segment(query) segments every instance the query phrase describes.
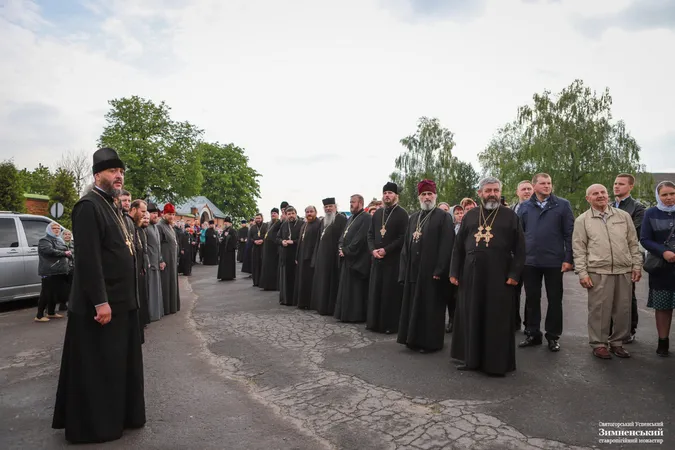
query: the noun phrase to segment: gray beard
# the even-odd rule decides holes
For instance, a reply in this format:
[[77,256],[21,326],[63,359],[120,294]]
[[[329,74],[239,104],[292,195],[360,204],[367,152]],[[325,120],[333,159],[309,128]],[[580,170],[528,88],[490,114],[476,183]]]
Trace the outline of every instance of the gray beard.
[[493,210],[499,207],[500,206],[500,202],[496,201],[488,201],[484,203],[484,207],[489,210]]
[[422,211],[429,211],[433,210],[436,206],[436,204],[435,200],[433,200],[429,203],[425,203],[424,201],[420,201],[420,207]]
[[334,213],[326,213],[324,219],[323,224],[324,222],[324,228],[328,227],[328,226],[332,225],[336,217],[336,214]]

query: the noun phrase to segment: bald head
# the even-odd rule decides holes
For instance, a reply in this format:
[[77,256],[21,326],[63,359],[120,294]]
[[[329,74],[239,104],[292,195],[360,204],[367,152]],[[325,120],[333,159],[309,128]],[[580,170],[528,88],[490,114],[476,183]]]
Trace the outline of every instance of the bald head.
[[601,184],[593,184],[587,188],[586,193],[586,200],[588,201],[592,208],[598,211],[604,211],[607,209],[608,203],[609,198],[607,190],[605,186]]

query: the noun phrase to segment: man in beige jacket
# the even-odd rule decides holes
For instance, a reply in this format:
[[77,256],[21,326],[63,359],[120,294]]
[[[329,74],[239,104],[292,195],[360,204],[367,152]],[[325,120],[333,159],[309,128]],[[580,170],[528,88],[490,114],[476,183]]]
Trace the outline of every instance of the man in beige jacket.
[[[630,314],[632,291],[632,283],[641,279],[642,257],[638,245],[638,237],[631,216],[622,210],[609,206],[609,196],[606,188],[598,183],[587,188],[586,199],[592,207],[576,219],[573,234],[573,248],[575,271],[579,276],[581,285],[588,290],[588,319],[589,341],[595,356],[604,359],[611,359],[611,353],[621,358],[627,358],[631,355],[623,348],[623,342],[630,334]],[[612,335],[609,334],[611,320],[614,324]]]

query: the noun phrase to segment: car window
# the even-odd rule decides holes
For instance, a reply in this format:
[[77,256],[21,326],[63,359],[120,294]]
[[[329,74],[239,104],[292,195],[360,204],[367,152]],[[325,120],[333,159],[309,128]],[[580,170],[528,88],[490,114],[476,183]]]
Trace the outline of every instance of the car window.
[[46,236],[46,227],[50,222],[38,219],[27,219],[21,218],[22,223],[29,247],[34,247],[38,246],[39,240]]
[[18,240],[18,236],[17,232],[14,218],[0,218],[0,248],[15,248],[19,246]]

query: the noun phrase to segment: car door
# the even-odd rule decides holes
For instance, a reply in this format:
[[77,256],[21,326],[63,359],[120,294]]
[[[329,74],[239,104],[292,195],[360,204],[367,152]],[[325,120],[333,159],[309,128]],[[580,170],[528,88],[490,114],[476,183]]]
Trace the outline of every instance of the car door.
[[24,253],[24,263],[26,278],[26,293],[29,294],[39,295],[41,286],[41,279],[38,273],[38,246],[39,240],[46,235],[46,228],[50,222],[48,219],[39,217],[21,217],[20,221],[25,238],[26,245]]
[[24,284],[25,280],[24,269],[24,259],[23,250],[19,243],[19,235],[17,227],[17,220],[13,217],[0,217],[0,301],[8,301],[16,297],[21,297],[24,293]]

